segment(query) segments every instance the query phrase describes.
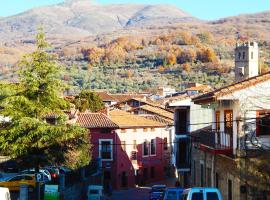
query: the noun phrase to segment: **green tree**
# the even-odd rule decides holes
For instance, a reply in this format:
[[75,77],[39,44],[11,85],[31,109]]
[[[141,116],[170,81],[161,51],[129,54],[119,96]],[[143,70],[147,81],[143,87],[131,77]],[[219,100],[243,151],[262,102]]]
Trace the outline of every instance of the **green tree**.
[[[1,153],[15,159],[28,167],[34,167],[37,169],[40,165],[44,165],[49,163],[56,164],[65,164],[72,168],[77,168],[88,164],[91,158],[90,152],[89,135],[85,129],[72,125],[66,123],[68,118],[63,112],[64,109],[69,109],[70,103],[61,98],[61,94],[65,88],[60,79],[61,68],[54,59],[54,57],[46,51],[49,46],[45,39],[45,35],[41,29],[36,37],[36,45],[37,49],[32,53],[23,57],[20,63],[19,80],[19,84],[0,84],[0,115],[8,117],[9,121],[1,122],[0,145]],[[55,114],[55,124],[47,123],[45,119],[48,114]],[[71,154],[76,154],[76,160],[70,157]]]
[[99,111],[104,108],[104,104],[102,100],[99,95],[98,96],[95,92],[88,90],[82,90],[80,94],[75,98],[75,102],[76,108],[80,110],[82,112],[86,111],[88,108],[91,112],[95,112]]

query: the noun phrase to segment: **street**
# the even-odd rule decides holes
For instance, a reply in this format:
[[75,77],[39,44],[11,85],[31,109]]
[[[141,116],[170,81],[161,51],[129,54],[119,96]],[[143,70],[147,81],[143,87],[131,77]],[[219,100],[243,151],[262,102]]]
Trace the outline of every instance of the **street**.
[[175,178],[172,178],[168,179],[158,182],[148,185],[145,187],[141,187],[133,188],[133,189],[113,191],[113,195],[110,197],[106,197],[105,200],[148,200],[149,198],[149,194],[152,185],[159,185],[163,184],[167,186],[168,187],[174,187],[176,179]]
[[139,187],[137,188],[126,190],[113,191],[113,195],[111,197],[107,197],[104,199],[109,200],[126,200],[124,199],[133,200],[148,200],[149,196],[149,194],[151,187]]

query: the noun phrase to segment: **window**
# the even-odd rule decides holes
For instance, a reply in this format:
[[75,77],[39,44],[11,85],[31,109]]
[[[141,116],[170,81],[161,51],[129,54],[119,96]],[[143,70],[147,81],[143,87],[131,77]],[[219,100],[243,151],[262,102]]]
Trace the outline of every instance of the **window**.
[[151,178],[155,178],[155,167],[151,167],[150,172]]
[[132,151],[131,154],[131,160],[137,160],[137,152],[136,151]]
[[251,51],[251,59],[253,59],[254,55],[253,51],[252,53]]
[[143,156],[148,156],[149,154],[149,145],[147,141],[145,140],[143,144]]
[[242,56],[244,60],[245,58],[245,52],[243,52],[243,56]]
[[15,177],[14,177],[8,181],[19,181],[24,179],[24,176],[17,176]]
[[215,178],[215,187],[218,188],[219,188],[219,175],[220,174],[216,173]]
[[140,102],[138,101],[133,101],[133,106],[135,107],[139,107],[140,106]]
[[176,131],[176,134],[187,134],[187,125],[188,121],[187,123],[188,111],[186,110],[178,110],[177,113]]
[[100,140],[99,143],[100,144],[99,147],[100,148],[99,155],[100,156],[102,160],[112,160],[112,140]]
[[220,111],[216,111],[216,130],[217,132],[220,131]]
[[136,140],[133,140],[133,149],[137,149],[137,144]]
[[121,141],[121,147],[122,151],[126,151],[126,142],[125,141]]
[[256,128],[256,132],[257,136],[270,135],[270,114],[268,113],[263,112],[265,111],[258,111],[257,113]]
[[241,52],[239,52],[238,55],[238,59],[241,59]]
[[89,190],[89,194],[99,194],[99,190]]
[[155,155],[156,153],[156,139],[151,139],[150,150],[151,155]]
[[196,192],[192,194],[192,196],[191,200],[204,200],[203,196],[203,192]]
[[231,110],[225,110],[224,113],[225,130],[225,133],[232,135],[233,133],[233,111]]
[[218,194],[215,192],[207,192],[206,195],[207,198],[205,199],[210,200],[219,200]]
[[32,180],[34,179],[30,176],[24,176],[24,179],[27,180]]
[[167,137],[165,137],[164,140],[164,150],[168,150],[168,148]]
[[201,163],[200,166],[200,186],[203,187],[204,185],[204,164]]
[[232,200],[232,180],[229,179],[228,182],[228,200]]

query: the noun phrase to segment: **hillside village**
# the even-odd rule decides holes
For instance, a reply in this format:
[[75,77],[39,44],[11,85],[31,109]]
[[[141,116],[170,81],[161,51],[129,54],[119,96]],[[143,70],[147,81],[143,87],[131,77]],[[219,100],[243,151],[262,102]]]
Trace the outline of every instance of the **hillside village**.
[[[102,6],[86,0],[66,0],[64,3],[30,10],[18,16],[0,18],[0,22],[6,29],[0,33],[0,187],[8,188],[12,200],[49,199],[54,192],[56,199],[72,200],[87,199],[92,195],[100,195],[107,200],[130,199],[168,200],[166,191],[184,192],[177,200],[188,200],[187,188],[198,188],[198,194],[202,194],[203,188],[209,188],[207,199],[218,200],[221,194],[223,200],[265,200],[270,199],[270,100],[270,41],[267,24],[268,12],[258,14],[257,25],[253,20],[253,15],[244,15],[205,22],[173,7],[167,7],[172,12],[164,15],[164,6],[160,5],[147,6],[143,5],[110,5]],[[37,15],[37,21],[44,21],[51,26],[39,28],[34,41],[31,36],[24,37],[28,32],[35,33],[31,24]],[[240,20],[263,31],[246,30],[244,24],[235,29]],[[112,17],[101,24],[99,17],[104,15],[109,10]],[[153,186],[164,188],[158,197],[152,197],[155,192]],[[88,15],[89,10],[100,15]],[[88,21],[96,21],[90,26]],[[160,21],[160,26],[153,26]],[[57,20],[51,21],[53,15]],[[123,12],[120,16],[118,8]],[[64,38],[63,31],[67,33]]]

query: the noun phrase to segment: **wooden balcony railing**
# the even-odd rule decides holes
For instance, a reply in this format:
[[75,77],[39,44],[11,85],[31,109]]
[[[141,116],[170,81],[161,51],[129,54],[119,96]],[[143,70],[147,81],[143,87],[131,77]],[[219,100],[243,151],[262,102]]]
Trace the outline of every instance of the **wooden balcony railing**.
[[224,132],[213,130],[203,130],[193,134],[195,142],[199,144],[201,150],[208,151],[211,153],[218,154],[232,154],[233,150],[233,138],[232,134],[229,134]]

